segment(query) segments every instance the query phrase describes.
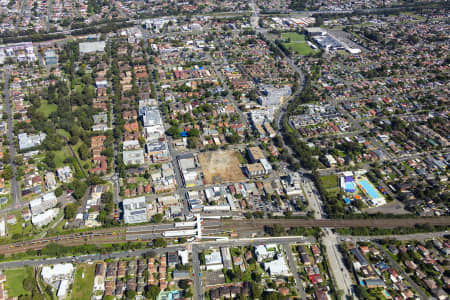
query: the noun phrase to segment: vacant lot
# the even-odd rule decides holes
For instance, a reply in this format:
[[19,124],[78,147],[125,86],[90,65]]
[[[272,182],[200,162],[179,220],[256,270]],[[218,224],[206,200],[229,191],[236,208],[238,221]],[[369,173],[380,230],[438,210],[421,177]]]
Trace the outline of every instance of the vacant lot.
[[199,159],[204,177],[205,184],[222,183],[230,182],[241,181],[246,179],[240,167],[240,153],[230,150],[222,151],[208,152],[200,153],[198,157]]
[[326,189],[330,189],[338,187],[338,177],[335,175],[328,175],[326,176],[322,176],[320,179],[324,188]]
[[71,299],[78,299],[82,300],[84,299],[88,300],[91,299],[91,294],[93,287],[94,278],[95,272],[95,264],[79,264],[76,269],[75,276],[73,286],[71,294]]
[[297,33],[282,33],[281,35],[282,39],[286,41],[289,40],[289,42],[284,42],[283,45],[288,49],[295,52],[300,55],[306,56],[311,55],[317,52],[317,50],[312,49],[307,43],[305,40],[305,36]]
[[32,278],[33,276],[33,270],[30,268],[22,268],[18,269],[7,269],[4,271],[6,276],[7,281],[6,286],[7,284],[8,296],[11,297],[17,297],[21,295],[29,295],[30,293],[23,288],[23,282],[25,278]]

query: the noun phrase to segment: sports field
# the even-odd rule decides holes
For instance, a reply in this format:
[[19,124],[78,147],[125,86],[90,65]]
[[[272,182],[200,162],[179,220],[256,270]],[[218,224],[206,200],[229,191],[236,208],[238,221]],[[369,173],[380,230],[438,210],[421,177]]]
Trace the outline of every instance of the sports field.
[[318,50],[313,49],[310,47],[305,39],[305,35],[291,32],[289,33],[282,33],[281,36],[284,41],[290,40],[288,41],[290,42],[284,42],[283,45],[288,49],[295,52],[300,55],[306,56],[315,54]]

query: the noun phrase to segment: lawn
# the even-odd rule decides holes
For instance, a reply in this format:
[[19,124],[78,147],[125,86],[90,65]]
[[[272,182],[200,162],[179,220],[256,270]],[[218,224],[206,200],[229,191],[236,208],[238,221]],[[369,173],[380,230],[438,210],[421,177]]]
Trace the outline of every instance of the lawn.
[[312,49],[307,43],[304,35],[296,33],[282,33],[281,36],[283,40],[291,39],[290,40],[287,44],[287,42],[283,43],[283,44],[286,48],[296,52],[297,54],[301,55],[306,56],[314,54],[319,50],[315,49]]
[[302,34],[300,34],[292,32],[287,32],[289,33],[282,33],[281,35],[282,39],[288,39],[288,37],[291,41],[292,42],[304,42],[305,40],[305,36]]
[[324,188],[326,189],[335,188],[338,186],[338,177],[335,175],[326,175],[328,176],[323,176],[320,178]]
[[95,271],[95,264],[79,264],[75,272],[75,277],[72,289],[71,295],[71,299],[75,299],[79,300],[83,299],[90,300],[93,286]]
[[28,277],[32,277],[32,269],[30,268],[21,268],[19,269],[7,269],[4,271],[6,276],[6,283],[9,297],[17,297],[21,295],[29,295],[29,291],[28,293],[23,287],[23,280]]
[[41,112],[47,117],[53,112],[57,111],[58,106],[55,104],[48,104],[47,100],[43,100],[42,99],[41,104],[37,111],[40,112]]
[[56,167],[59,168],[64,166],[68,164],[63,161],[67,158],[72,158],[72,155],[70,151],[66,145],[64,145],[64,146],[61,150],[57,151],[54,151],[55,157],[54,162],[55,160]]
[[63,129],[57,129],[57,133],[60,135],[65,137],[69,139],[70,137],[70,133]]

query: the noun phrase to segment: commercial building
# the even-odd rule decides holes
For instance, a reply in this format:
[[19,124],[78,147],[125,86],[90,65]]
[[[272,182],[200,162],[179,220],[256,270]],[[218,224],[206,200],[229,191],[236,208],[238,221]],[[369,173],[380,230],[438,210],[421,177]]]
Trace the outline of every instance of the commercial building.
[[144,163],[144,153],[143,149],[140,149],[136,150],[132,150],[124,151],[123,154],[123,160],[125,165],[139,165]]
[[31,200],[29,204],[32,215],[37,215],[47,210],[48,209],[52,208],[57,205],[57,200],[56,196],[53,191],[45,194],[40,197]]
[[289,268],[286,263],[284,257],[280,256],[279,258],[270,262],[266,263],[264,263],[264,267],[266,271],[270,273],[271,276],[284,276],[289,275]]
[[92,53],[99,52],[104,52],[105,48],[105,44],[106,45],[104,41],[98,41],[94,42],[84,42],[79,44],[79,48],[80,54]]
[[47,210],[46,211],[40,214],[34,215],[32,216],[31,221],[34,226],[38,227],[42,227],[49,224],[58,214],[59,210],[58,208],[55,208]]
[[26,133],[22,133],[18,135],[19,144],[19,148],[20,150],[24,150],[35,147],[39,146],[46,137],[46,134],[44,133],[37,134],[33,135],[29,135]]
[[256,146],[252,147],[249,147],[247,150],[249,158],[252,163],[258,162],[260,160],[265,158],[264,154],[261,148]]
[[146,200],[144,196],[142,197],[127,199],[123,199],[124,219],[125,224],[131,224],[147,222],[148,220]]
[[217,251],[215,251],[210,254],[206,255],[205,254],[206,269],[209,271],[213,271],[222,270],[223,268],[221,253]]
[[45,58],[44,56],[45,62],[45,63],[47,66],[51,66],[59,64],[58,63],[58,59],[56,53],[56,51],[52,49],[53,50],[47,50],[45,53]]
[[48,284],[52,284],[58,281],[65,280],[70,280],[74,271],[74,266],[70,263],[64,263],[62,264],[58,264],[51,266],[44,266],[41,271],[41,275],[43,280]]

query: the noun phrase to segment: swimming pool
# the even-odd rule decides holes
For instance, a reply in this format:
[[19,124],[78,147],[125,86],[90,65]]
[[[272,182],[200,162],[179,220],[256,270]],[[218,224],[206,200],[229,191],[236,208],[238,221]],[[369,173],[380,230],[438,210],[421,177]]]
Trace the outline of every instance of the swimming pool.
[[370,182],[366,180],[363,180],[358,182],[365,192],[371,199],[375,199],[380,198],[382,197],[378,191],[374,188]]
[[354,182],[345,182],[345,191],[350,193],[354,193],[355,191],[355,186]]

